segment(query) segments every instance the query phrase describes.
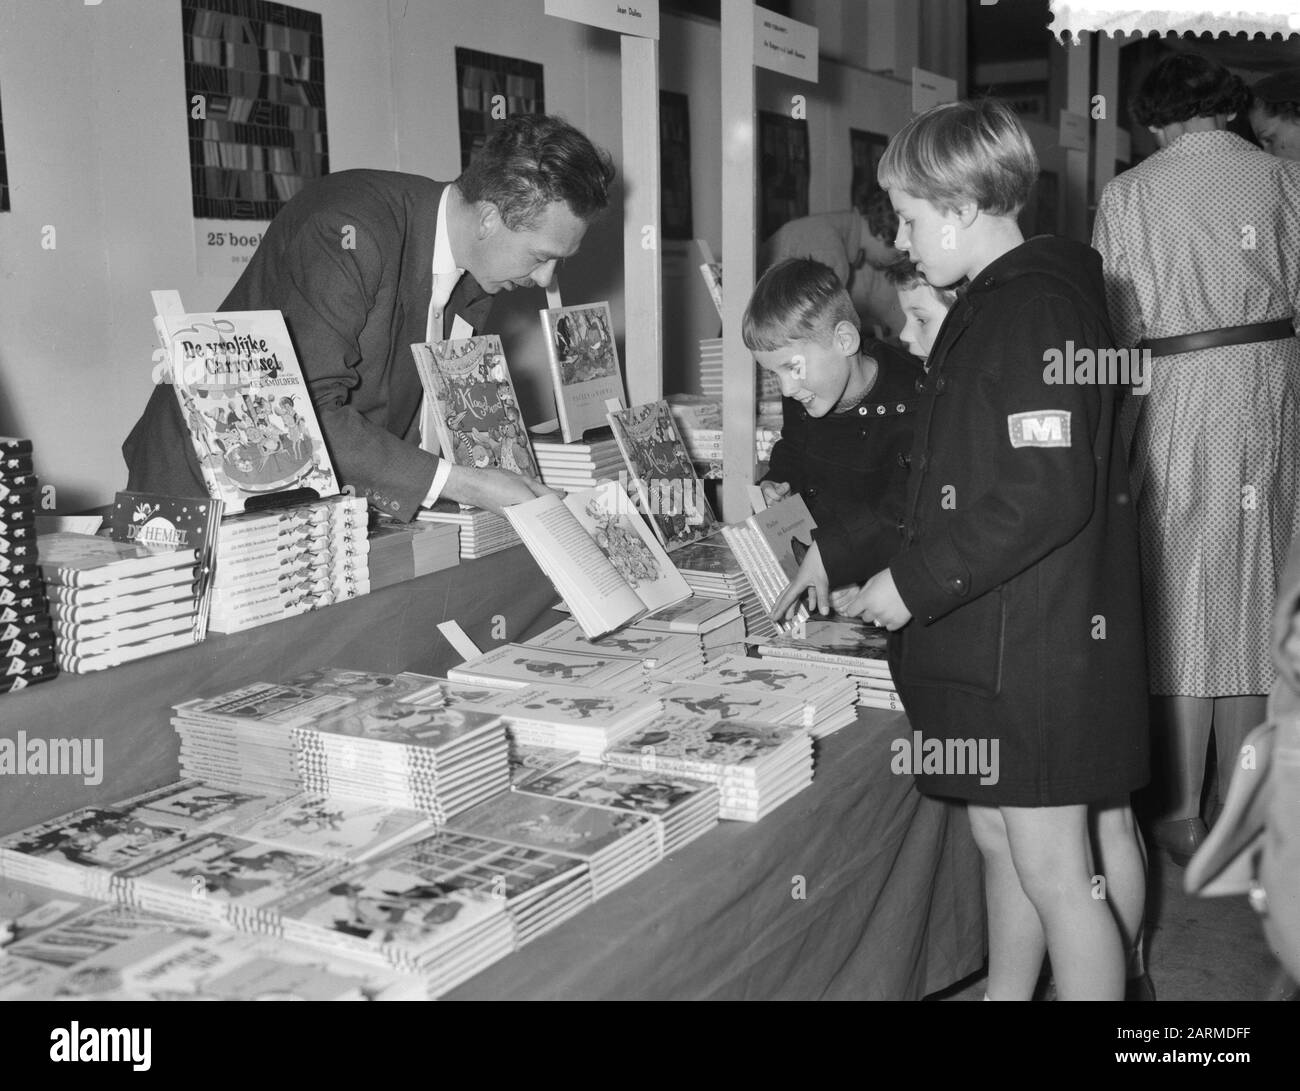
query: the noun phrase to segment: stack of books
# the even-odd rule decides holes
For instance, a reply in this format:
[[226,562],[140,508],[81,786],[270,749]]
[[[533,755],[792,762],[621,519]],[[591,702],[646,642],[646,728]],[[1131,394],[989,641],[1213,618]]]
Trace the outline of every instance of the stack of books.
[[55,631],[38,562],[35,520],[38,485],[33,471],[32,445],[29,440],[0,436],[0,694],[53,678],[58,674]]
[[483,509],[462,507],[453,501],[439,500],[432,509],[419,511],[417,519],[422,522],[455,526],[459,533],[459,557],[464,560],[480,558],[520,544],[520,538],[505,517]]
[[[510,779],[512,788],[535,775],[551,771],[579,759],[577,750],[567,750],[548,746],[516,742],[512,736],[510,747]],[[449,687],[457,684],[448,683]]]
[[857,618],[832,617],[810,619],[799,637],[783,634],[758,644],[757,653],[761,658],[774,664],[811,664],[849,675],[858,685],[858,705],[898,711],[904,710],[887,662],[887,630],[865,624]]
[[515,944],[514,926],[507,911],[507,898],[484,889],[454,886],[445,882],[445,870],[423,860],[419,843],[378,860],[347,869],[328,883],[293,893],[275,903],[279,927],[288,939],[359,960],[424,976],[430,997],[437,997],[513,951]]
[[536,773],[515,787],[516,791],[538,796],[568,800],[613,810],[626,810],[652,817],[661,826],[664,855],[669,855],[716,826],[719,820],[720,798],[717,786],[704,781],[583,762],[577,762],[550,772]]
[[547,486],[564,492],[595,487],[602,479],[617,478],[625,469],[624,462],[612,434],[577,442],[563,443],[557,431],[541,431],[535,428],[530,430],[542,480]]
[[520,846],[570,856],[588,863],[594,899],[600,899],[654,865],[663,856],[657,822],[643,814],[598,808],[579,803],[538,797],[509,791],[458,817],[448,828],[453,832],[472,834]]
[[447,672],[451,681],[498,688],[521,689],[534,685],[583,687],[589,689],[624,689],[633,687],[641,681],[642,671],[640,663],[622,657],[536,648],[523,644],[504,644]]
[[655,775],[683,776],[716,784],[720,794],[720,819],[756,822],[813,782],[812,737],[802,729],[738,721],[721,721],[700,716],[665,716],[648,729],[628,737],[605,753],[605,764]]
[[503,720],[496,714],[446,707],[439,680],[412,674],[389,676],[334,670],[304,676],[285,685],[257,684],[214,698],[176,705],[173,725],[181,737],[181,766],[184,774],[230,790],[278,793],[300,790],[341,796],[430,815],[437,823],[509,787],[508,744]]
[[733,601],[740,605],[746,635],[751,638],[775,636],[778,632],[753,585],[722,535],[718,533],[708,538],[679,547],[672,553],[672,559],[695,596]]
[[320,1000],[343,1001],[427,999],[427,988],[419,978],[378,968],[282,940],[243,935],[126,906],[90,904],[68,914],[68,895],[46,888],[0,881],[0,892],[7,907],[16,907],[21,937],[5,949],[8,957],[0,960],[0,1000],[174,1000]]
[[698,640],[706,663],[711,662],[722,655],[744,650],[745,625],[739,602],[735,602],[693,595],[682,602],[664,607],[637,620],[637,628],[642,630],[690,634]]
[[639,663],[647,679],[674,679],[684,671],[702,668],[705,662],[700,642],[690,635],[642,629],[636,624],[594,639],[588,639],[575,621],[565,620],[525,642],[528,646],[541,649],[557,649],[595,655],[624,658]]
[[506,690],[448,681],[444,687],[451,707],[489,712],[505,718],[513,747],[546,747],[568,752],[585,760],[597,761],[610,744],[653,720],[662,710],[662,703],[652,696],[563,685],[533,685],[520,689]]
[[[722,534],[757,594],[764,610],[769,612],[798,572],[803,558],[812,545],[816,525],[801,496],[795,493],[751,515],[746,520],[722,527]],[[808,606],[800,599],[788,613],[785,624],[802,625],[809,617]]]
[[200,637],[200,604],[195,592],[198,553],[190,547],[158,552],[147,546],[113,541],[105,537],[68,532],[41,535],[37,543],[53,616],[59,667],[74,674],[90,672],[195,643]]
[[698,381],[701,394],[705,397],[721,400],[722,396],[723,368],[723,338],[701,338],[699,342]]
[[505,900],[507,912],[514,924],[517,945],[522,947],[593,903],[591,876],[586,862],[572,855],[507,842],[474,834],[445,830],[418,842],[409,855],[427,869],[430,877],[447,888],[473,888]]
[[[676,424],[692,460],[706,479],[717,478],[723,463],[723,427],[721,398],[691,395],[672,395],[667,399]],[[775,417],[763,412],[772,408],[772,401],[759,401],[759,421],[755,429],[755,459],[761,463],[770,459],[771,450],[781,433],[780,397],[777,393]]]
[[807,702],[798,698],[752,690],[742,693],[728,687],[693,683],[667,683],[659,682],[646,690],[661,701],[666,713],[726,720],[735,720],[812,728],[815,717],[815,708]]
[[367,531],[368,505],[363,497],[338,496],[285,508],[230,516],[223,520],[218,539],[209,626],[215,631],[231,634],[370,592]]
[[459,531],[455,526],[416,521],[406,525],[382,519],[380,524],[370,532],[368,561],[370,585],[372,591],[452,567],[459,563]]
[[777,696],[804,701],[812,710],[808,730],[813,737],[821,737],[856,721],[857,681],[836,670],[795,662],[776,665],[767,660],[733,655],[724,658],[698,672],[683,676],[681,680],[721,687],[731,694],[753,694],[766,697]]

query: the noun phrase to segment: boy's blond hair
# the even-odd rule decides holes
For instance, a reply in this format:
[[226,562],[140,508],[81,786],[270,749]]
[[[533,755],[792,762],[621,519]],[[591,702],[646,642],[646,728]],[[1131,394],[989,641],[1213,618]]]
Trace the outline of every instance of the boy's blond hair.
[[839,322],[845,321],[860,330],[860,319],[849,295],[832,269],[822,263],[808,258],[790,258],[778,263],[766,272],[756,284],[742,320],[742,338],[750,351],[777,351],[796,341],[807,341],[825,345],[830,343]]
[[889,143],[879,164],[877,177],[882,188],[899,190],[944,209],[953,210],[963,202],[974,201],[981,211],[992,215],[1013,216],[1024,206],[1039,174],[1039,161],[1026,131],[1009,104],[994,98],[940,104],[912,119]]

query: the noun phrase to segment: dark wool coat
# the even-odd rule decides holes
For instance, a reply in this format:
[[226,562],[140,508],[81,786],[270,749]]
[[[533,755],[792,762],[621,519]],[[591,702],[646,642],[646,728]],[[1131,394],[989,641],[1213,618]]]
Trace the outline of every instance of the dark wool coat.
[[800,492],[818,526],[814,536],[832,588],[861,582],[885,566],[902,545],[901,524],[921,368],[908,354],[875,339],[863,338],[861,353],[876,360],[879,369],[874,385],[861,402],[846,410],[813,419],[795,399],[784,398],[782,436],[772,450],[767,480],[789,483],[793,492]]
[[[219,310],[282,310],[340,482],[353,488],[386,514],[412,520],[430,488],[438,459],[420,449],[417,419],[423,393],[410,345],[425,342],[438,207],[444,184],[414,175],[372,170],[349,170],[319,178],[286,204],[271,224],[249,264]],[[131,489],[203,496],[207,491],[172,389],[160,384],[123,447]],[[444,311],[444,336],[458,313],[474,328],[483,323],[492,301],[466,272]]]
[[1044,353],[1114,346],[1106,312],[1100,256],[1088,246],[1060,238],[1039,236],[996,259],[961,292],[937,339],[919,406],[905,514],[904,547],[888,566],[913,620],[891,639],[890,662],[913,729],[930,739],[998,741],[998,782],[981,786],[978,775],[961,774],[954,747],[944,772],[917,776],[922,792],[992,805],[1047,806],[1120,799],[1148,778],[1147,691],[1135,515],[1116,418],[1118,386],[1048,383]]

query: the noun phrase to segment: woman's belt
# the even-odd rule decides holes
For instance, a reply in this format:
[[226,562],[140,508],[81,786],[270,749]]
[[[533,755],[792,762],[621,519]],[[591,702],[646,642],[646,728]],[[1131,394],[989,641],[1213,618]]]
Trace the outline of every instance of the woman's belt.
[[1296,336],[1290,318],[1223,328],[1178,336],[1148,339],[1139,343],[1139,349],[1148,350],[1153,357],[1192,352],[1214,348],[1285,339]]

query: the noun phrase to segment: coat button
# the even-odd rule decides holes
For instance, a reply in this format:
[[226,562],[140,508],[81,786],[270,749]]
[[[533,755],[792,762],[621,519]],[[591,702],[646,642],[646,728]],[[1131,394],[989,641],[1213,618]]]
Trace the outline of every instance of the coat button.
[[809,499],[813,499],[818,495],[819,491],[816,487],[810,487],[805,490],[807,495]]
[[898,403],[895,408],[897,413],[901,414],[906,411],[906,405],[903,403]]
[[935,383],[935,389],[936,393],[942,393],[946,388],[946,377],[940,376]]
[[868,408],[865,406],[860,406],[858,412],[859,410],[860,415],[866,415],[868,412]]
[[954,590],[960,594],[965,594],[966,582],[962,577],[955,577],[951,579],[950,584]]
[[914,387],[917,393],[923,392],[925,384],[924,378],[917,378],[914,383]]
[[898,464],[902,467],[907,467],[910,463],[910,458],[902,452],[898,452],[897,459]]
[[883,405],[879,405],[875,408],[878,415],[884,415],[886,412],[886,407]]

